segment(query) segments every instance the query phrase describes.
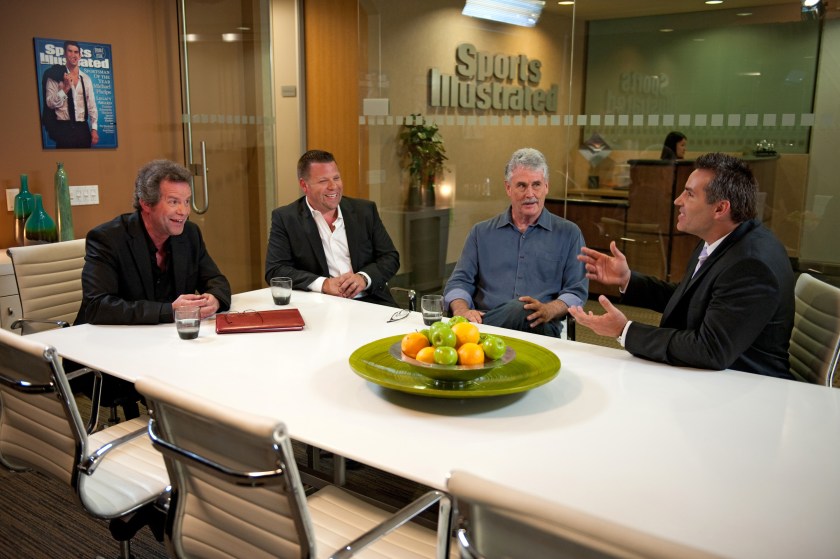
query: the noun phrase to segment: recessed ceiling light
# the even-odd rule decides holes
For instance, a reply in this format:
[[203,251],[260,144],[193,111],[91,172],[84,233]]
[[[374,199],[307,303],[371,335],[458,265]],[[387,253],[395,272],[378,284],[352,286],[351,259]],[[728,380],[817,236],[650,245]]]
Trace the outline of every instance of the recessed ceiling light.
[[527,27],[534,27],[538,20],[545,4],[545,0],[466,0],[465,6],[462,12],[463,15]]
[[558,1],[558,5],[565,6],[570,6],[575,4],[575,1],[573,0],[561,0],[563,1]]
[[666,33],[672,32],[675,30],[671,28],[663,28],[658,30],[661,32]]
[[723,2],[723,0],[706,0],[705,3],[705,4],[710,5],[722,4]]

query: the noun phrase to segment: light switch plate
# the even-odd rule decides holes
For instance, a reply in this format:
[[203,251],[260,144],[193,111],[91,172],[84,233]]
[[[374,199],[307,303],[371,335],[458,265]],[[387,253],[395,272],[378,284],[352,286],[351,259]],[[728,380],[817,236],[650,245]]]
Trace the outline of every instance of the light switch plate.
[[7,206],[7,210],[13,212],[14,210],[14,200],[20,189],[6,189]]
[[95,205],[99,204],[99,200],[98,185],[84,185],[80,186],[69,186],[71,206],[82,205]]

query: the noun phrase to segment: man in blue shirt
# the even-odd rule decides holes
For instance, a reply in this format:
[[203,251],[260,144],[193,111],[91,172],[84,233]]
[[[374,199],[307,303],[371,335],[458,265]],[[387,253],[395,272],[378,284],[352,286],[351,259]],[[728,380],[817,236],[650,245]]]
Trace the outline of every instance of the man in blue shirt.
[[533,148],[523,148],[515,152],[505,168],[505,186],[511,205],[504,213],[474,225],[469,234],[458,262],[444,290],[444,300],[452,315],[461,315],[474,322],[558,337],[562,330],[561,319],[565,317],[570,306],[581,306],[589,294],[585,269],[576,258],[585,242],[577,225],[544,210],[544,204],[548,189],[548,166],[542,153]]

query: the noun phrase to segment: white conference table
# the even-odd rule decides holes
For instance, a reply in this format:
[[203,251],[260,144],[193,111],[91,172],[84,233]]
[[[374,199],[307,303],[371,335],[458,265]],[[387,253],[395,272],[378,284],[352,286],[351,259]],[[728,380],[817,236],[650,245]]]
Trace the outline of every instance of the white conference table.
[[[840,555],[840,390],[732,371],[713,372],[672,367],[644,361],[619,350],[482,326],[482,330],[526,339],[554,351],[563,363],[559,375],[547,384],[522,394],[472,399],[439,399],[393,391],[364,380],[347,364],[351,351],[369,342],[423,328],[420,314],[388,324],[395,309],[295,290],[291,306],[299,308],[307,325],[301,332],[215,335],[212,320],[203,321],[198,340],[180,341],[172,324],[152,326],[82,326],[34,334],[32,338],[54,345],[61,355],[131,381],[145,375],[158,377],[215,402],[284,420],[293,438],[432,487],[445,489],[448,472],[458,468],[611,521],[724,556],[744,558],[828,558]],[[275,308],[266,289],[233,296],[233,310]]]

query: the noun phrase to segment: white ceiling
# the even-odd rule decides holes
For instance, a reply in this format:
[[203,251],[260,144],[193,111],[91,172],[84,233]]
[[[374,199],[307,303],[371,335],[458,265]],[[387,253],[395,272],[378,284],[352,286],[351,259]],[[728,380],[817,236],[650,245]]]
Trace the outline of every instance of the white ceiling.
[[[753,8],[763,6],[787,4],[800,4],[800,0],[725,0],[722,4],[712,5],[706,5],[704,0],[577,0],[575,11],[575,19],[582,20],[613,19],[631,17],[734,9]],[[558,0],[546,0],[545,10],[572,16],[572,6],[558,6]],[[835,9],[840,2],[835,2],[831,9]]]

